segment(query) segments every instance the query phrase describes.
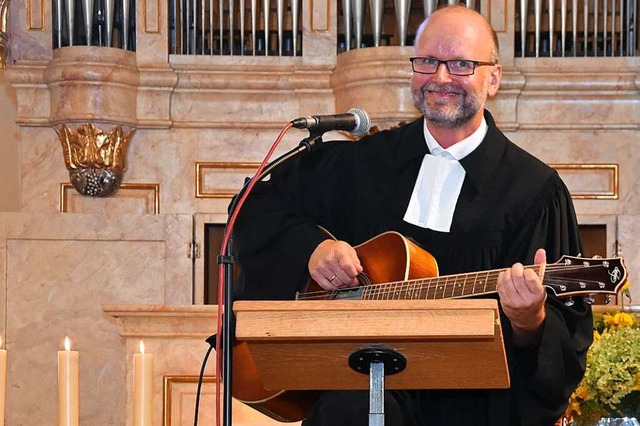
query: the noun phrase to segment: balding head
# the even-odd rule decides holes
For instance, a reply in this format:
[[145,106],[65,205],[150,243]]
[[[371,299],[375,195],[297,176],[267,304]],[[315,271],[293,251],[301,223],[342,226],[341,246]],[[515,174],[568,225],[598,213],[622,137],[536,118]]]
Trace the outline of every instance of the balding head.
[[418,55],[420,44],[425,36],[425,31],[427,31],[427,37],[431,33],[430,28],[441,35],[446,34],[452,34],[462,36],[468,36],[470,41],[475,41],[484,45],[485,49],[480,48],[478,54],[483,54],[486,49],[488,49],[488,58],[481,58],[490,62],[498,62],[499,54],[499,44],[497,35],[486,18],[476,11],[461,5],[454,5],[439,8],[423,21],[418,30],[416,36],[414,46]]

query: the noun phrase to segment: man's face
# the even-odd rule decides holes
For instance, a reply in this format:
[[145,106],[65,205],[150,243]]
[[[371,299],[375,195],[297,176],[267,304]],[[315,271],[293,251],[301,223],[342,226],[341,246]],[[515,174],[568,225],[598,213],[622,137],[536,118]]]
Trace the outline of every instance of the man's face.
[[[482,114],[488,96],[493,96],[498,90],[501,74],[500,66],[477,66],[473,75],[459,76],[450,74],[445,64],[440,64],[435,74],[420,74],[414,72],[411,81],[412,98],[417,109],[436,126],[444,128],[458,128]],[[470,11],[445,10],[433,14],[416,43],[416,56],[444,60],[461,59],[485,62],[493,62],[491,38],[490,32],[480,17],[472,15]]]

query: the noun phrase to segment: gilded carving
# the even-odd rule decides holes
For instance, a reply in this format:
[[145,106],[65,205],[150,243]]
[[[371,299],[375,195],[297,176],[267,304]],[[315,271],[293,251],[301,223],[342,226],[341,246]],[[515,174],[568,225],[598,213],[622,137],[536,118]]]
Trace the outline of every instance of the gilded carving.
[[123,130],[122,126],[117,126],[107,133],[91,124],[82,125],[75,132],[64,124],[55,129],[61,142],[65,164],[69,172],[71,182],[77,191],[84,195],[101,197],[113,194],[121,185],[123,172],[126,168],[126,152],[127,146],[136,129]]
[[8,20],[8,16],[9,0],[0,0],[0,69],[4,69],[6,66],[6,61],[9,49]]

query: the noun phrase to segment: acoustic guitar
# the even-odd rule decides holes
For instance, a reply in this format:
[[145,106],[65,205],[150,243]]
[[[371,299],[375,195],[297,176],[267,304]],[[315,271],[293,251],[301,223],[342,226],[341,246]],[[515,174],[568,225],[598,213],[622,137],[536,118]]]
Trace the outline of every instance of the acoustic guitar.
[[[297,294],[296,300],[392,300],[465,298],[496,293],[497,278],[502,269],[443,276],[438,276],[438,266],[433,256],[397,232],[385,232],[355,248],[364,270],[359,277],[360,286],[330,291],[312,289],[321,287],[314,283],[310,283],[310,291]],[[525,267],[536,270],[548,292],[564,300],[569,307],[574,303],[573,296],[583,296],[586,303],[593,303],[597,294],[615,295],[627,280],[627,272],[623,258],[587,258],[564,256],[555,264],[540,264]],[[233,397],[278,421],[289,422],[303,420],[322,391],[309,391],[269,390],[264,388],[246,342],[239,341],[233,347]]]

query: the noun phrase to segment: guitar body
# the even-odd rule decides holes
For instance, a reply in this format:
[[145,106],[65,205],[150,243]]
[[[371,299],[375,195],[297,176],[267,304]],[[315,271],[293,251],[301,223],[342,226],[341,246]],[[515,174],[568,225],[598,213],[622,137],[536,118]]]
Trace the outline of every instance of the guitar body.
[[369,278],[370,284],[374,284],[408,280],[420,278],[426,278],[438,276],[438,267],[435,258],[430,254],[402,235],[396,232],[385,232],[369,240],[355,248],[364,270],[363,274]]
[[[363,266],[363,273],[367,281],[374,284],[395,281],[402,281],[410,279],[437,276],[438,270],[434,257],[397,232],[385,232],[358,246],[354,247]],[[294,391],[268,390],[263,386],[246,342],[236,342],[233,349],[233,396],[245,404],[276,420],[283,422],[291,422],[303,420],[322,391]],[[314,282],[309,286],[318,286]]]
[[236,341],[233,350],[233,396],[241,402],[274,419],[281,422],[292,422],[304,419],[313,404],[318,398],[322,391],[286,391],[265,389],[251,355],[247,343]]

